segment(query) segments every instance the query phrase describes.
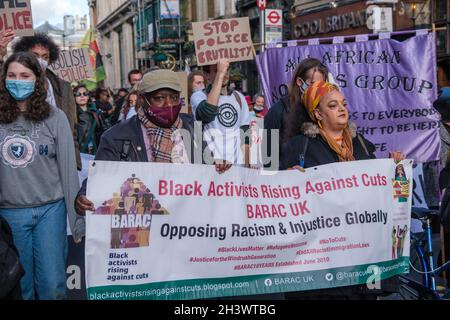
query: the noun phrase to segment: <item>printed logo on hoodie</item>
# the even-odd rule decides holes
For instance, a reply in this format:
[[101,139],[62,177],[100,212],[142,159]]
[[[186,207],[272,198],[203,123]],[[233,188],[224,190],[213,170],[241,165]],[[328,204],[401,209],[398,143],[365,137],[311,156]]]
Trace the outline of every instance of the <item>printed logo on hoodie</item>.
[[15,135],[6,137],[0,145],[1,155],[3,163],[14,168],[25,168],[29,163],[33,162],[36,153],[35,144],[30,138],[26,136]]

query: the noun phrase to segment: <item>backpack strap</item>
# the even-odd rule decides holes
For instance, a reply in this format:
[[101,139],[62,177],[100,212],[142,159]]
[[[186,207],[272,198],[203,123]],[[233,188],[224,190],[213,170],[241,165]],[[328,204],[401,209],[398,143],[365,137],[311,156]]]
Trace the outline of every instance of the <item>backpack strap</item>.
[[240,96],[239,93],[238,93],[235,91],[233,91],[233,94],[239,105],[241,110],[242,110],[242,101]]
[[307,137],[305,137],[306,139],[303,145],[302,151],[299,155],[299,159],[298,165],[299,165],[304,168],[305,163],[305,159],[308,146],[309,142],[309,138]]
[[357,137],[367,156],[370,157],[370,154],[364,141],[361,135],[357,134]]
[[129,140],[123,140],[122,146],[122,150],[120,153],[120,161],[129,161],[128,156],[129,158],[129,152],[131,144],[131,141]]
[[289,110],[284,97],[280,99],[281,103],[283,107],[283,111],[287,112]]

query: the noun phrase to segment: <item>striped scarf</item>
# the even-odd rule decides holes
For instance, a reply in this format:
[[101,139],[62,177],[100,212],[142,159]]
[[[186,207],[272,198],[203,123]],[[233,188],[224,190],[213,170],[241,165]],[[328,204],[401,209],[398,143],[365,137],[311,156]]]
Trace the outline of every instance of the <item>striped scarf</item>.
[[178,131],[182,126],[183,122],[179,117],[171,128],[162,128],[157,126],[147,118],[143,109],[144,108],[138,108],[137,113],[139,119],[146,129],[146,132],[152,149],[153,161],[155,162],[170,163],[189,163],[180,133]]

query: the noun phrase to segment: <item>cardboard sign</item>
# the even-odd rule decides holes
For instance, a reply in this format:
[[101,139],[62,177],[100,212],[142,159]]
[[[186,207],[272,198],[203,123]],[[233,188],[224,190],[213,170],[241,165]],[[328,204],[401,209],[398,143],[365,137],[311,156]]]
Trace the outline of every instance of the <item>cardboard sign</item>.
[[194,22],[193,26],[194,42],[198,66],[211,65],[216,64],[220,58],[228,58],[230,62],[250,60],[254,58],[254,53],[248,17],[237,18],[199,22]]
[[0,1],[0,32],[4,32],[9,29],[14,30],[17,36],[30,36],[34,35],[32,17],[32,12],[31,7],[30,0],[11,0],[9,1]]
[[70,83],[86,79],[93,77],[94,73],[94,69],[90,61],[88,48],[79,48],[69,51],[61,51],[59,58],[56,62],[50,65],[51,70],[55,72],[60,78]]

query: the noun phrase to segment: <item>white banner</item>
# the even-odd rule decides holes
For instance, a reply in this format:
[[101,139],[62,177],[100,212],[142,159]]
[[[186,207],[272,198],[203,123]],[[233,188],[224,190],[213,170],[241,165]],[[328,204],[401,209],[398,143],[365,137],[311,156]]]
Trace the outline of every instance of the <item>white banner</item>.
[[86,279],[89,299],[194,299],[306,290],[363,284],[388,278],[409,271],[409,237],[412,179],[411,160],[404,161],[398,167],[391,159],[382,159],[331,164],[309,169],[304,173],[296,171],[285,171],[272,175],[265,175],[258,171],[235,166],[222,175],[217,174],[212,166],[94,161],[90,165],[87,196],[95,203],[96,213],[87,213],[86,257]]

